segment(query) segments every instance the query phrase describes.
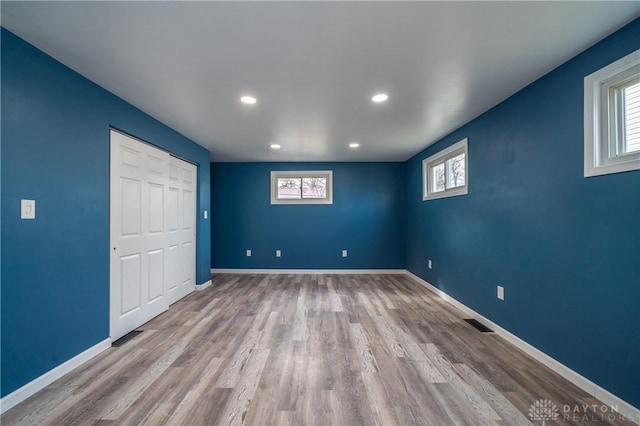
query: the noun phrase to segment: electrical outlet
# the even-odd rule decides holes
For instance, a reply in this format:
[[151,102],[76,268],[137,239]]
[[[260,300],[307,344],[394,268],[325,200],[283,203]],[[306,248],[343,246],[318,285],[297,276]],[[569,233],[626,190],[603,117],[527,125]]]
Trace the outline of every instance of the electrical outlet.
[[276,250],[276,257],[281,257],[281,250]]
[[497,286],[497,298],[501,300],[504,300],[504,288],[501,286]]
[[428,260],[428,269],[432,269],[432,261],[430,260]]
[[342,257],[346,258],[347,256],[347,250],[342,250]]
[[35,200],[30,200],[22,199],[21,202],[21,219],[35,219]]
[[208,219],[208,211],[206,210],[204,210],[203,216],[204,214],[204,219]]
[[251,257],[252,253],[253,252],[249,249],[246,250],[246,255],[247,257]]

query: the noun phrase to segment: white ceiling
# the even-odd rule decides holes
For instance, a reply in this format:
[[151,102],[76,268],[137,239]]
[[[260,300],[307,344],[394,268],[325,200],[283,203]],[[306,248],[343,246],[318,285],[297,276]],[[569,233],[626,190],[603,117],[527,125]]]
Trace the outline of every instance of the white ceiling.
[[[213,161],[404,161],[640,15],[640,2],[171,2],[1,2],[3,26],[73,69],[210,150]],[[379,90],[390,94],[385,104],[373,104],[369,98]],[[243,93],[257,96],[258,104],[248,107],[238,101]],[[351,140],[360,142],[360,148],[352,151],[346,146]],[[279,152],[269,149],[271,142],[283,145]]]

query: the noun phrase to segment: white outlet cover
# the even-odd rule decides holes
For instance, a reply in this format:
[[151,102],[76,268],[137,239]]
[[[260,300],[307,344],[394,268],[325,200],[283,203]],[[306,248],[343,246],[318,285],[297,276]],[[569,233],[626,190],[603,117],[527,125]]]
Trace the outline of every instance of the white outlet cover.
[[204,210],[204,219],[207,219],[208,217],[208,211],[206,210]]
[[31,200],[23,199],[21,201],[21,219],[35,219],[35,200]]
[[281,250],[276,250],[276,257],[281,257]]
[[501,286],[497,286],[497,298],[501,300],[504,300],[504,288]]
[[432,261],[430,260],[428,260],[428,268],[431,269],[432,269]]
[[253,254],[252,253],[250,249],[247,249],[246,252],[246,256],[249,257]]
[[342,250],[342,257],[347,257],[348,253],[347,250]]

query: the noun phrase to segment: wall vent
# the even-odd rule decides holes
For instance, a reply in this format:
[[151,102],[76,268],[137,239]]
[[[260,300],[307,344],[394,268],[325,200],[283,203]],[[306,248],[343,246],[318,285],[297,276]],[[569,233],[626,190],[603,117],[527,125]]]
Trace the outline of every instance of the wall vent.
[[112,347],[119,347],[121,346],[136,336],[143,332],[143,330],[133,330],[112,343]]
[[464,321],[465,321],[475,328],[481,332],[485,333],[489,332],[493,332],[493,330],[492,330],[481,323],[475,319],[464,319]]

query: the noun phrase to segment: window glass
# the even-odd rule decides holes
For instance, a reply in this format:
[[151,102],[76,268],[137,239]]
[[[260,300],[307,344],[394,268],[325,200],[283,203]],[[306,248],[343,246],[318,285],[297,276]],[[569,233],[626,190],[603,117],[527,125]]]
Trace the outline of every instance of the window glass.
[[277,178],[278,186],[278,191],[277,198],[282,199],[301,199],[301,178]]
[[439,192],[445,190],[445,165],[443,162],[432,167],[432,177],[433,181],[432,192]]
[[302,197],[305,198],[317,199],[321,199],[326,197],[326,178],[314,177],[302,178]]
[[628,153],[640,151],[640,82],[636,82],[636,83],[623,89],[624,103],[624,130],[625,134],[623,148],[623,153]]
[[454,188],[462,186],[465,184],[465,154],[463,153],[447,160],[446,164],[448,172],[447,177],[446,188]]

